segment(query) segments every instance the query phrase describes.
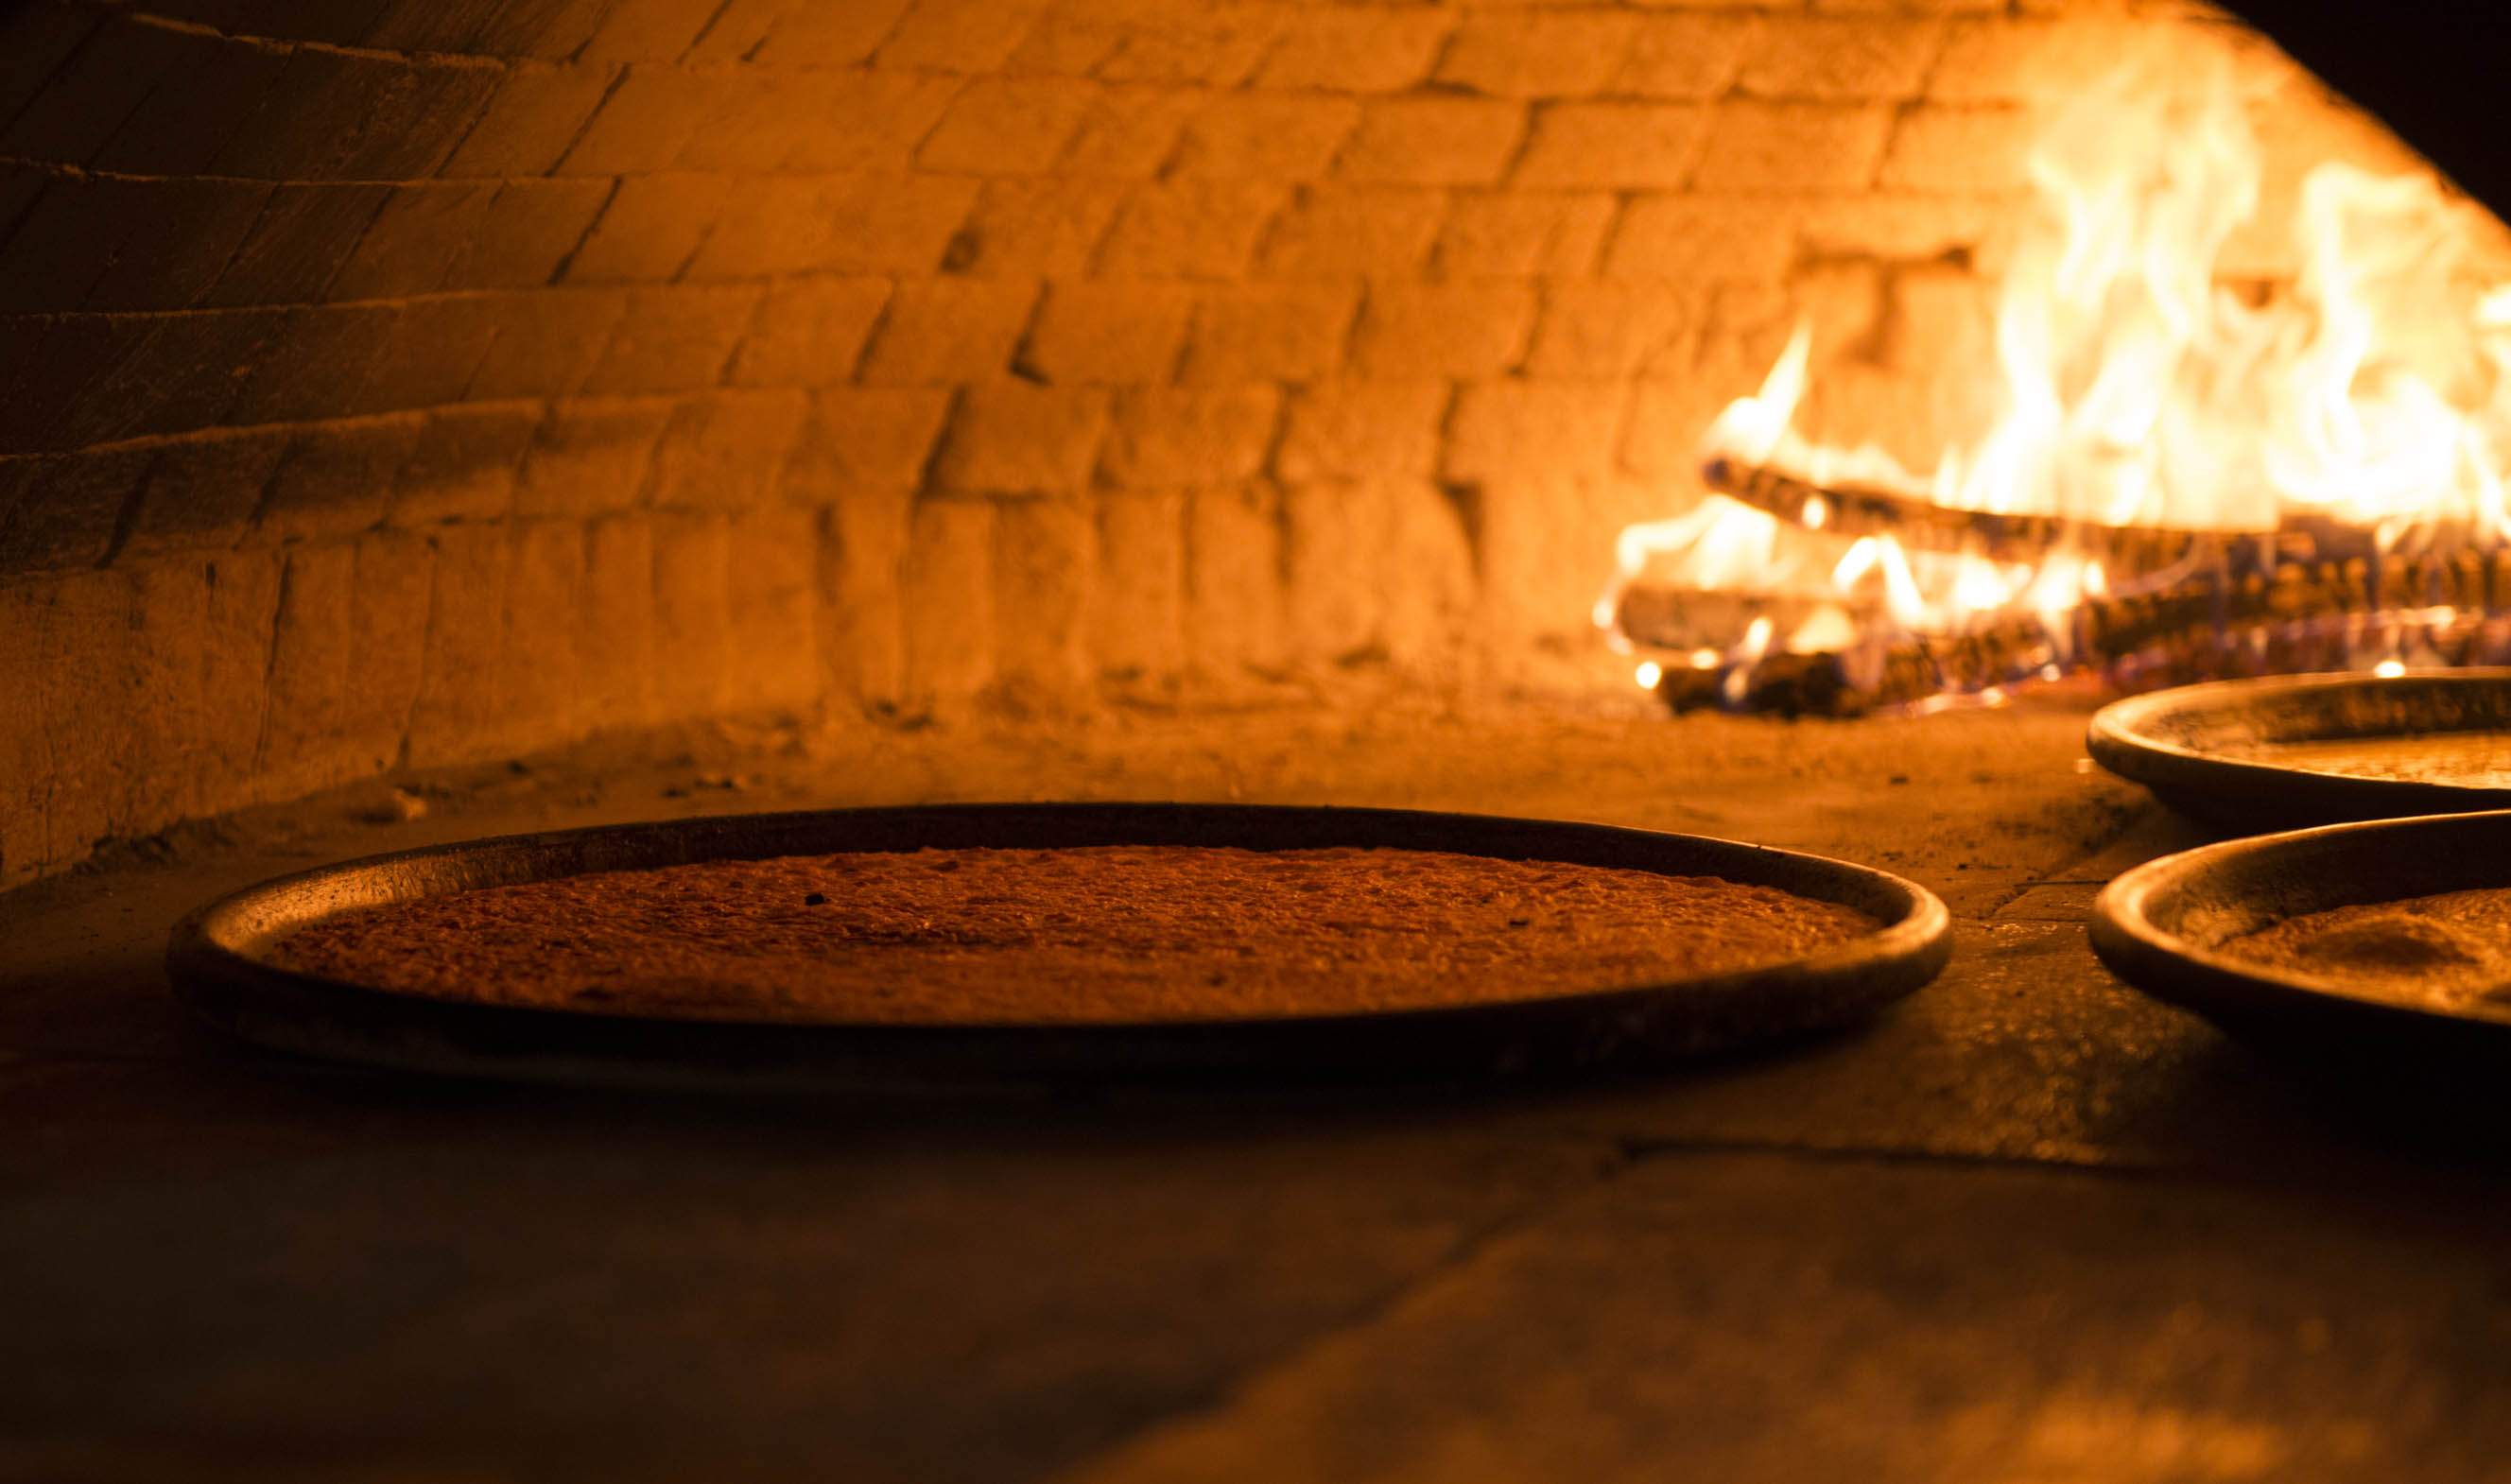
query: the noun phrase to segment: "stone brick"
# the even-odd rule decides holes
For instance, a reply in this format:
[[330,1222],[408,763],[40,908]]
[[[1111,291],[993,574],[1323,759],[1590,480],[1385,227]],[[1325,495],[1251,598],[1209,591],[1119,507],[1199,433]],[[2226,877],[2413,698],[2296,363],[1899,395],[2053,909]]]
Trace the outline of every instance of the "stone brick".
[[486,400],[524,397],[564,397],[576,394],[604,353],[627,309],[628,296],[620,291],[582,289],[489,295],[484,300],[505,325],[504,332],[492,343],[465,393],[466,400]]
[[1376,486],[1358,482],[1298,482],[1284,487],[1282,554],[1288,614],[1287,638],[1293,653],[1304,658],[1331,661],[1359,655],[1377,644],[1385,590],[1390,581],[1379,536],[1384,524]]
[[891,173],[851,172],[820,176],[756,177],[737,180],[715,228],[686,271],[688,280],[729,279],[822,271],[924,273],[935,270],[953,235],[976,202],[981,183],[972,179]]
[[1586,635],[1589,631],[1591,607],[1612,573],[1612,535],[1633,516],[1609,498],[1605,481],[1534,472],[1486,483],[1478,493],[1481,621],[1504,645]]
[[692,285],[630,291],[626,309],[599,361],[585,379],[581,390],[590,395],[684,392],[717,385],[764,288],[760,285]]
[[152,177],[207,173],[212,161],[271,94],[289,60],[286,53],[235,42],[194,37],[190,54],[161,79],[87,163],[94,169]]
[[560,401],[551,407],[524,456],[514,489],[515,512],[524,517],[582,517],[638,506],[654,449],[676,408],[674,400],[662,398],[603,398]]
[[15,631],[0,641],[0,681],[10,682],[11,712],[35,711],[37,732],[20,776],[36,786],[20,793],[15,778],[0,780],[0,798],[15,797],[15,804],[0,804],[0,818],[31,812],[42,844],[33,848],[39,872],[71,866],[126,814],[135,768],[143,758],[128,740],[144,734],[130,680],[135,660],[129,578],[117,572],[65,572],[0,591],[0,622]]
[[1304,388],[1292,399],[1283,438],[1275,455],[1273,474],[1290,483],[1388,475],[1431,476],[1435,467],[1450,389],[1444,382],[1334,381]]
[[77,164],[86,163],[136,109],[149,93],[178,65],[192,64],[215,47],[214,41],[115,17],[104,20],[0,132],[0,156]]
[[569,256],[584,240],[615,189],[610,180],[511,180],[497,189],[467,247],[446,270],[442,286],[449,289],[536,287],[555,283]]
[[[1950,14],[1994,12],[2011,6],[2027,13],[2036,5],[2044,4],[2047,0],[1811,0],[1814,11],[1849,14],[1869,14],[1876,12],[1912,12]],[[2211,14],[2221,14],[2206,0],[2193,0]],[[2147,4],[2150,0],[2132,0],[2137,4]]]
[[1476,590],[1473,553],[1453,507],[1426,480],[1410,477],[1294,484],[1283,489],[1282,542],[1291,649],[1309,661],[1391,660],[1422,669],[1452,657],[1469,633]]
[[156,455],[122,554],[137,562],[171,553],[230,548],[246,527],[294,436],[286,429],[208,434],[167,445]]
[[1931,100],[1956,104],[2022,103],[2047,98],[2089,80],[2088,74],[2153,42],[2149,29],[2143,34],[2123,16],[2105,21],[2090,18],[2039,19],[2001,16],[1951,20],[1939,57],[1927,80],[1926,95]]
[[965,225],[951,241],[944,264],[952,272],[975,276],[1076,276],[1087,272],[1129,188],[1112,180],[1049,178],[998,178],[985,182],[983,198]]
[[1541,319],[1525,365],[1528,375],[1537,378],[1609,378],[1654,374],[1681,363],[1697,322],[1701,289],[1694,280],[1661,279],[1604,283],[1558,282],[1545,285]]
[[2028,115],[2023,109],[2002,107],[1959,108],[1927,105],[1901,114],[1877,179],[1885,188],[1980,193],[2020,190],[2028,184],[2025,163],[2033,133]]
[[1460,192],[1453,200],[1435,247],[1435,268],[1444,277],[1572,275],[1591,271],[1618,209],[1614,196],[1603,193]]
[[1202,89],[1140,85],[1100,87],[1057,168],[1059,174],[1133,179],[1152,175],[1171,157],[1188,120],[1204,107],[1210,95]]
[[729,675],[733,668],[729,519],[718,514],[658,513],[652,516],[654,670],[652,688],[656,717],[666,722],[719,715],[730,694]]
[[974,73],[991,72],[1001,67],[1019,47],[1045,6],[1045,0],[913,0],[873,57],[880,67]]
[[1531,98],[1579,97],[1599,92],[1617,73],[1632,44],[1637,19],[1621,11],[1489,11],[1470,16],[1442,55],[1435,76],[1442,83],[1489,95]]
[[219,422],[237,401],[238,370],[251,365],[276,328],[272,316],[255,313],[157,316],[66,316],[32,323],[41,332],[7,392],[0,395],[0,454],[75,449],[129,438],[194,431]]
[[829,386],[850,380],[868,337],[891,295],[890,283],[877,278],[817,277],[773,284],[763,296],[734,358],[729,381],[738,386]]
[[251,773],[264,798],[292,799],[354,776],[344,722],[353,681],[352,620],[357,590],[356,549],[348,543],[334,543],[290,550],[286,555],[272,651],[260,743]]
[[1044,172],[1051,168],[1071,142],[1099,100],[1100,87],[1086,80],[1055,77],[992,77],[976,80],[959,93],[941,121],[916,151],[916,165],[922,169],[982,174]]
[[398,186],[375,214],[337,273],[326,285],[326,296],[335,301],[400,297],[436,290],[444,283],[452,264],[463,255],[484,219],[498,188],[486,183],[430,183]]
[[362,385],[333,409],[337,414],[354,415],[430,407],[460,401],[482,363],[507,327],[485,296],[424,297],[405,303],[394,330],[394,342],[388,354],[378,357]]
[[1278,40],[1292,18],[1287,6],[1225,1],[1221,3],[1072,9],[1051,15],[1011,57],[1014,71],[1089,72],[1103,79],[1171,85],[1203,84],[1229,87],[1245,82]]
[[372,304],[290,310],[278,333],[268,341],[229,416],[238,423],[304,421],[330,415],[361,393],[375,361],[392,341],[402,309],[398,304]]
[[306,48],[293,51],[270,88],[269,100],[250,117],[212,161],[211,173],[281,180],[402,180],[432,175],[483,111],[501,75],[497,69],[462,64],[434,65]]
[[621,73],[613,66],[590,63],[518,65],[508,68],[476,126],[449,157],[441,173],[446,176],[506,178],[542,175],[553,171],[583,131]]
[[994,639],[997,629],[992,567],[994,508],[989,502],[970,500],[921,500],[913,506],[901,584],[907,704],[911,712],[950,711],[962,707],[986,687],[995,674]]
[[68,4],[41,3],[16,6],[0,18],[0,120],[15,120],[104,19],[98,13]]
[[995,684],[1002,702],[1024,713],[1054,715],[1079,709],[1089,700],[1095,669],[1089,644],[1089,612],[1098,581],[1095,509],[1076,499],[1002,502],[994,507],[990,570],[994,603]]
[[[259,747],[281,559],[275,553],[262,553],[257,561],[229,556],[140,563],[124,574],[129,647],[122,674],[134,719],[152,742],[143,749],[124,745],[123,828],[134,833],[156,828],[165,821],[219,812],[248,801],[254,755]],[[235,601],[241,590],[251,590],[254,610],[240,623]],[[99,678],[108,672],[112,657],[95,655],[84,668]],[[6,661],[0,661],[0,685],[6,685]]]
[[[586,122],[569,132],[552,168],[573,174],[597,175],[658,171],[670,168],[690,139],[708,131],[739,106],[745,78],[730,69],[716,67],[696,72],[648,62],[613,74],[607,69],[568,69],[568,94],[544,106],[573,108],[586,76],[608,74]],[[545,138],[523,148],[537,148]]]
[[981,380],[1005,374],[1040,292],[1036,284],[1024,280],[943,278],[908,282],[897,288],[863,359],[858,378],[868,385],[928,385]]
[[427,413],[418,440],[395,481],[384,517],[389,525],[408,529],[453,520],[493,521],[511,514],[519,470],[544,416],[537,402],[503,402],[442,408]]
[[719,125],[740,108],[750,80],[737,69],[718,67],[694,70],[655,63],[629,66],[604,95],[592,119],[563,154],[559,168],[567,174],[607,175],[671,169],[690,141]]
[[1628,206],[1613,235],[1605,265],[1606,276],[1640,281],[1695,277],[1703,280],[1733,279],[1775,282],[1786,274],[1796,251],[1795,216],[1765,196],[1658,196],[1638,198]]
[[505,638],[499,656],[494,707],[504,725],[487,744],[500,752],[529,752],[554,747],[583,736],[589,711],[581,622],[585,604],[586,551],[582,528],[573,522],[522,522],[511,528],[512,552],[506,588]]
[[781,13],[752,55],[752,59],[764,64],[852,66],[866,61],[894,29],[908,0],[856,0],[846,5],[798,5]]
[[1190,383],[1208,385],[1276,380],[1306,381],[1329,375],[1341,361],[1346,338],[1359,307],[1358,285],[1324,284],[1256,284],[1219,285],[1205,290],[1197,304],[1179,377]]
[[957,78],[915,73],[861,73],[831,75],[819,69],[781,71],[782,91],[754,90],[744,102],[744,127],[688,142],[676,159],[682,166],[751,173],[765,165],[796,171],[906,169],[918,143],[930,133],[962,86]]
[[1639,97],[1703,100],[1723,94],[1733,85],[1759,31],[1758,17],[1743,11],[1696,11],[1640,17],[1628,53],[1610,91]]
[[184,729],[185,751],[179,763],[199,780],[195,796],[211,809],[226,809],[250,801],[251,763],[258,748],[284,557],[276,552],[223,553],[201,563],[199,675],[194,725]]
[[812,398],[808,416],[783,478],[789,503],[833,506],[862,488],[911,490],[919,486],[952,401],[950,393],[941,389],[875,389],[847,387],[822,391]]
[[1620,382],[1511,381],[1478,383],[1462,389],[1451,421],[1441,475],[1450,481],[1483,482],[1511,477],[1565,478],[1582,475],[1604,475],[1612,470],[1626,389]]
[[730,631],[735,657],[729,704],[735,708],[799,715],[818,703],[822,682],[817,605],[819,514],[804,510],[759,509],[733,514],[727,532],[731,581],[728,588]]
[[933,473],[940,489],[995,494],[1058,493],[1085,488],[1107,418],[1105,394],[1092,390],[1034,387],[1024,382],[1004,381],[968,387],[953,411]]
[[796,7],[795,0],[723,0],[683,56],[684,60],[697,65],[737,63],[747,59],[773,33],[779,19]]
[[822,513],[820,598],[820,650],[827,667],[832,707],[841,714],[848,705],[866,714],[894,713],[905,700],[906,668],[902,585],[914,498],[905,489],[863,489]]
[[587,60],[606,62],[673,60],[687,53],[714,15],[711,9],[669,0],[617,0],[603,9],[599,22],[576,54]]
[[123,238],[140,224],[111,208],[116,197],[127,202],[136,194],[121,183],[77,178],[47,182],[28,211],[24,225],[0,247],[0,314],[51,314],[80,308],[108,268]]
[[1410,276],[1421,271],[1448,209],[1443,192],[1404,187],[1322,185],[1301,188],[1290,209],[1275,224],[1259,252],[1258,271],[1264,275],[1293,277]]
[[800,433],[808,408],[808,395],[798,391],[716,393],[685,400],[675,412],[655,449],[643,503],[657,509],[756,510],[767,506],[777,495],[777,477]]
[[640,512],[599,517],[582,526],[584,554],[577,648],[585,682],[580,714],[588,730],[647,726],[655,719],[655,591],[652,516]]
[[1878,17],[1777,16],[1766,19],[1758,43],[1738,81],[1742,90],[1757,96],[1866,102],[1911,98],[1917,95],[1944,38],[1942,20]]
[[1923,193],[1897,196],[1877,191],[1845,198],[1814,198],[1798,203],[1791,212],[1800,252],[1812,255],[1862,255],[1904,260],[1933,259],[1958,253],[1978,260],[2011,221],[2011,205],[2000,200]]
[[1256,78],[1265,87],[1379,94],[1403,91],[1426,79],[1456,19],[1438,7],[1308,7],[1294,17]]
[[1526,131],[1526,109],[1515,101],[1450,96],[1423,96],[1373,100],[1366,107],[1361,123],[1335,164],[1338,172],[1349,179],[1438,184],[1487,183],[1499,179],[1514,157]]
[[1709,132],[1708,149],[1692,183],[1700,190],[1843,190],[1871,184],[1891,130],[1893,115],[1889,107],[1729,100],[1719,104]]
[[1382,498],[1383,570],[1391,575],[1381,595],[1376,643],[1394,663],[1419,675],[1452,671],[1473,641],[1482,602],[1476,549],[1455,503],[1425,479],[1396,479],[1377,486]]
[[100,566],[112,551],[116,529],[141,495],[157,452],[146,448],[86,449],[22,463],[19,476],[22,482],[14,504],[0,507],[0,573]]
[[1172,680],[1184,668],[1185,495],[1174,492],[1113,494],[1100,502],[1097,513],[1099,580],[1092,616],[1092,648],[1103,675],[1126,685],[1158,684]]
[[1178,362],[1193,302],[1193,291],[1185,285],[1150,283],[1109,284],[1067,280],[1051,285],[1020,352],[1016,371],[1048,384],[1075,384],[1166,381]]
[[1232,487],[1196,489],[1186,497],[1183,633],[1192,666],[1223,674],[1233,668],[1277,671],[1289,657],[1280,575],[1278,492],[1268,485],[1249,484]]
[[475,761],[493,753],[503,730],[498,680],[501,657],[506,647],[506,593],[512,560],[512,542],[504,526],[447,525],[428,535],[435,555],[430,569],[430,620],[425,638],[420,681],[412,703],[406,745],[407,766],[423,768]]
[[274,187],[259,217],[204,301],[212,306],[308,303],[322,299],[394,192],[383,185],[281,185]]
[[1178,277],[1232,278],[1246,272],[1262,230],[1288,200],[1287,188],[1273,182],[1226,180],[1179,180],[1141,185],[1130,193],[1095,261],[1099,272],[1109,277]]
[[1119,487],[1149,488],[1218,484],[1249,478],[1262,468],[1276,429],[1280,395],[1269,385],[1209,389],[1134,388],[1117,395],[1111,430],[1100,461],[1101,477]]
[[686,172],[664,172],[623,178],[600,211],[600,215],[565,263],[564,278],[570,284],[657,284],[675,281],[697,254],[730,193],[731,182],[719,174]]
[[[47,186],[56,178],[66,179],[71,177],[56,177],[27,162],[13,162],[0,167],[0,234],[14,233]],[[0,242],[6,242],[5,235],[0,235]]]
[[1493,376],[1513,367],[1524,353],[1535,311],[1535,295],[1531,285],[1486,280],[1452,284],[1378,284],[1371,286],[1354,342],[1354,362],[1365,376],[1389,379]]
[[[483,18],[481,28],[469,52],[484,56],[555,61],[574,57],[586,49],[612,8],[603,0],[551,0],[540,6],[497,7]],[[428,0],[405,0],[422,10],[428,9]]]
[[1276,92],[1242,92],[1219,95],[1188,123],[1171,167],[1178,175],[1288,180],[1305,179],[1323,173],[1359,120],[1360,104],[1346,98]]
[[[265,206],[269,188],[253,182],[207,180],[168,180],[141,182],[97,181],[101,197],[146,192],[149,225],[123,237],[86,296],[83,307],[97,311],[181,309],[199,302],[214,285]],[[21,240],[36,237],[47,225],[37,220],[19,234]],[[72,283],[87,281],[87,273],[64,275]],[[13,272],[0,254],[0,278]]]
[[1709,129],[1709,109],[1704,105],[1680,103],[1597,102],[1552,104],[1537,110],[1532,137],[1512,177],[1519,184],[1536,187],[1675,187],[1690,177]]
[[281,543],[349,538],[379,525],[396,477],[418,442],[423,419],[413,413],[302,428],[272,477],[253,525],[257,541]]

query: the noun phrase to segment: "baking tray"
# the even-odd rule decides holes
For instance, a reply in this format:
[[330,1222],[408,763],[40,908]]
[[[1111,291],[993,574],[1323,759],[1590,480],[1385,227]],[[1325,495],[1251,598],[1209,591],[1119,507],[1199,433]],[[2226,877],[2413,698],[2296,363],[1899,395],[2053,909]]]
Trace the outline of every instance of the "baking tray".
[[[2384,676],[2356,674],[2221,681],[2171,689],[2117,702],[2097,712],[2088,729],[2087,749],[2105,769],[2144,785],[2170,806],[2205,822],[2246,830],[2511,807],[2511,668],[2483,667]],[[2339,766],[2379,768],[2391,776],[2331,771]],[[2433,753],[2419,759],[2405,751],[2435,739]],[[2332,756],[2351,748],[2365,750],[2348,763]],[[2498,771],[2471,766],[2498,761]]]
[[2111,882],[2096,899],[2090,932],[2093,950],[2116,974],[2144,992],[2197,1012],[2243,1039],[2277,1045],[2350,1068],[2417,1075],[2455,1066],[2497,1070],[2511,1063],[2511,1006],[2449,1008],[2411,1004],[2305,971],[2235,959],[2217,951],[2221,943],[2287,917],[2338,907],[2511,885],[2511,810],[2331,825],[2229,841],[2169,856],[2132,869]]
[[[1661,1062],[1849,1024],[1928,982],[1951,955],[1950,916],[1938,897],[1908,881],[1862,866],[1750,844],[1593,824],[1392,810],[1178,804],[978,804],[830,811],[652,822],[499,838],[375,856],[283,877],[210,903],[175,928],[167,959],[175,993],[207,1023],[252,1046],[306,1056],[434,1072],[595,1083],[771,1085],[1022,1080],[1367,1077],[1501,1073]],[[1256,851],[1373,846],[1715,876],[1861,908],[1886,924],[1880,932],[1794,961],[1638,988],[1452,1008],[1344,1015],[1099,1025],[804,1025],[691,1020],[437,1000],[328,981],[263,963],[258,950],[319,918],[360,906],[592,872],[794,855],[948,848],[1048,848],[1132,844],[1239,847]]]

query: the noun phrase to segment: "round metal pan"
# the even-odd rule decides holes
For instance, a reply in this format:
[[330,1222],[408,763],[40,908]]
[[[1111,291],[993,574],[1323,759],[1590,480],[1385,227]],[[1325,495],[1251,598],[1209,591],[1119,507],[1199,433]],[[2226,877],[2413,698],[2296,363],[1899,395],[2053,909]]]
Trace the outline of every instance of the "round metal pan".
[[2374,777],[2333,771],[2306,758],[2279,754],[2296,744],[2396,741],[2452,734],[2511,731],[2511,668],[2488,667],[2381,676],[2355,674],[2220,681],[2172,689],[2119,701],[2096,713],[2088,729],[2087,749],[2105,769],[2145,786],[2173,808],[2205,822],[2244,830],[2511,807],[2511,789],[2412,777]]
[[2511,885],[2511,810],[2332,825],[2223,842],[2153,860],[2117,877],[2097,897],[2089,935],[2096,953],[2117,975],[2144,992],[2197,1012],[2243,1039],[2272,1043],[2364,1070],[2415,1073],[2454,1066],[2500,1068],[2511,1063],[2511,1006],[2448,1008],[2405,1002],[2337,979],[2231,957],[2219,951],[2221,943],[2288,917],[2338,907]]
[[[760,1086],[898,1083],[1456,1075],[1659,1062],[1852,1023],[1931,980],[1951,955],[1950,916],[1939,898],[1909,881],[1850,863],[1722,840],[1590,824],[1386,810],[1160,804],[1002,804],[867,809],[655,822],[500,838],[377,856],[279,878],[209,904],[174,929],[167,962],[177,995],[211,1025],[252,1045],[302,1055],[436,1072],[585,1082]],[[1876,933],[1788,962],[1638,988],[1451,1008],[1351,1015],[1098,1025],[805,1025],[686,1020],[428,999],[314,978],[265,963],[261,951],[294,930],[348,908],[591,872],[807,854],[986,847],[1051,848],[1129,844],[1228,846],[1261,851],[1371,845],[1719,877],[1861,908],[1886,925]]]

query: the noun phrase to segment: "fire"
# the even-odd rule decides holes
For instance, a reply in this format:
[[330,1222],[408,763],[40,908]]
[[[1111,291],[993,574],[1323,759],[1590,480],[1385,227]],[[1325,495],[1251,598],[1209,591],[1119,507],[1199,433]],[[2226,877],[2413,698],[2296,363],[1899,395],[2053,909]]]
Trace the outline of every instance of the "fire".
[[[2275,291],[2243,293],[2218,277],[2223,247],[2259,209],[2262,173],[2258,138],[2227,68],[2195,86],[2166,86],[2133,66],[2074,96],[2053,119],[2028,160],[2036,209],[2000,284],[1994,322],[1995,415],[1922,473],[1879,446],[1820,442],[1798,425],[1812,366],[1812,332],[1801,322],[1758,391],[1731,403],[1703,436],[1712,468],[1778,481],[1767,499],[1710,498],[1681,516],[1626,528],[1617,548],[1619,578],[1596,609],[1609,635],[1625,643],[1624,599],[1634,581],[1698,593],[1749,594],[1761,608],[1720,663],[1753,663],[1764,652],[1828,653],[1984,631],[2032,635],[2006,658],[2011,673],[2051,673],[2073,658],[2087,602],[2136,598],[2187,582],[2201,559],[2231,573],[2235,554],[2314,521],[2363,532],[2374,561],[2449,548],[2493,550],[2511,535],[2502,473],[2511,460],[2511,285],[2485,285],[2468,269],[2482,216],[2427,173],[2386,176],[2329,162],[2306,175],[2292,224],[2299,271]],[[1907,541],[1884,514],[1854,521],[1859,491],[1938,521],[2028,532],[2028,539]],[[2191,544],[2156,556],[2121,532],[2186,533]],[[1966,689],[2003,694],[1987,674]]]

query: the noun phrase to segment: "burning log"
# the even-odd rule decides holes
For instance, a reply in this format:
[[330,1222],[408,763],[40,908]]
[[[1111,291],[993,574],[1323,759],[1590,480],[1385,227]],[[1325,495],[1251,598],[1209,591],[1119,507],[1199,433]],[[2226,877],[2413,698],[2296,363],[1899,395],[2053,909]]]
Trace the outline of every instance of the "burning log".
[[[1709,706],[1780,714],[1840,716],[2032,682],[2067,668],[2090,668],[2127,691],[2214,678],[2368,667],[2388,659],[2422,666],[2511,664],[2511,551],[2460,552],[2378,562],[2363,559],[2282,562],[2270,573],[2208,567],[2155,592],[2086,599],[2053,628],[2037,614],[1986,615],[1956,634],[1901,636],[1849,648],[1720,658],[1710,664],[1679,662],[1663,670],[1654,690],[1677,712]],[[1737,594],[1639,586],[1622,595],[1622,630],[1636,642],[1664,651],[1692,652],[1698,633],[1686,621],[1694,601],[1721,619],[1739,611]]]
[[[1974,552],[1995,561],[2035,564],[2059,550],[2080,550],[2100,558],[2115,581],[2130,582],[2219,552],[2235,565],[2271,569],[2289,560],[2371,560],[2379,554],[2375,529],[2316,514],[2287,514],[2271,531],[2178,529],[2158,526],[2115,526],[2051,515],[1962,510],[1901,494],[1853,485],[1823,486],[1785,472],[1720,456],[1705,461],[1702,477],[1710,489],[1788,522],[1846,538],[1890,536],[1908,550],[1951,553]],[[2447,546],[2461,533],[2436,527],[2420,536],[2428,545]]]

